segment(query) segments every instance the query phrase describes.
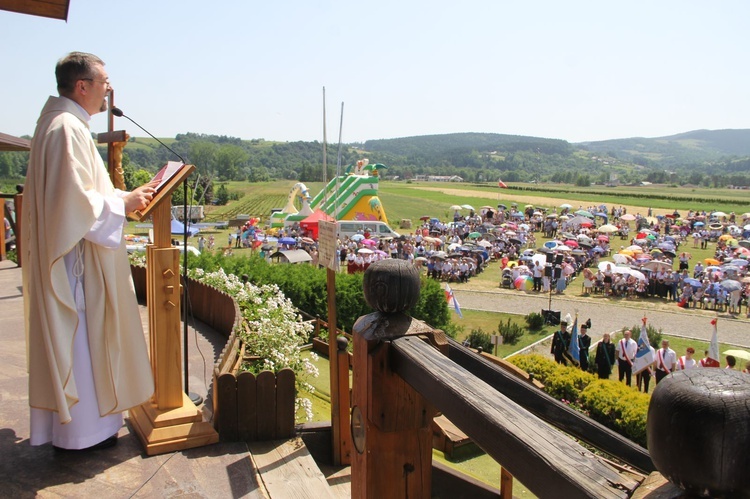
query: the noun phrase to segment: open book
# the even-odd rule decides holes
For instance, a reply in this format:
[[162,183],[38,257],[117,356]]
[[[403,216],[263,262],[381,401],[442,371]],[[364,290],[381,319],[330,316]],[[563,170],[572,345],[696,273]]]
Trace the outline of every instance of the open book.
[[155,187],[157,192],[173,178],[180,170],[186,166],[184,163],[180,162],[173,161],[169,161],[152,179],[152,181],[159,181],[158,185]]

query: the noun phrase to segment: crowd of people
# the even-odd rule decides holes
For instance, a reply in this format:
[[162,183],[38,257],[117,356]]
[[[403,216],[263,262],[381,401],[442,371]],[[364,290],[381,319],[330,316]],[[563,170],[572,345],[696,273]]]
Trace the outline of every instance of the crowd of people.
[[[652,377],[658,383],[668,375],[677,371],[708,367],[721,367],[719,360],[710,358],[708,350],[704,351],[704,358],[695,359],[695,348],[691,346],[687,347],[684,355],[678,355],[670,346],[669,340],[663,339],[658,350],[650,345],[640,346],[651,350],[650,362],[637,365],[635,361],[639,348],[638,342],[632,338],[632,330],[623,330],[621,338],[614,342],[611,333],[605,332],[601,340],[591,347],[592,341],[588,333],[591,326],[590,319],[581,324],[578,333],[574,336],[568,328],[570,319],[560,321],[559,329],[553,334],[550,353],[558,364],[573,365],[585,371],[595,372],[600,379],[609,379],[616,365],[618,382],[623,382],[628,386],[632,386],[634,374],[638,390],[648,393]],[[737,360],[733,355],[726,355],[724,369],[739,369]],[[578,360],[571,355],[571,343],[575,337],[578,343]],[[750,359],[741,370],[750,375]]]

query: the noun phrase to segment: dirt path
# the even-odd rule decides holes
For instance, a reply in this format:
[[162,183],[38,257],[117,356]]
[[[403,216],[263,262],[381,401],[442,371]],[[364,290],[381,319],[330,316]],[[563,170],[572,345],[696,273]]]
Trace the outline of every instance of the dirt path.
[[[617,302],[613,303],[593,302],[585,298],[552,294],[551,310],[560,310],[563,317],[569,312],[573,317],[577,308],[580,320],[584,321],[589,318],[592,322],[591,337],[598,340],[603,333],[639,324],[645,312],[651,325],[662,329],[665,334],[710,341],[712,333],[711,319],[715,317],[715,313],[701,310],[683,310],[675,307],[675,311],[656,310],[640,308],[636,302]],[[487,291],[464,289],[453,289],[462,308],[476,310],[522,314],[549,309],[549,296],[502,289]],[[725,343],[750,349],[750,320],[743,317],[733,318],[727,314],[720,314],[718,326],[719,341]]]

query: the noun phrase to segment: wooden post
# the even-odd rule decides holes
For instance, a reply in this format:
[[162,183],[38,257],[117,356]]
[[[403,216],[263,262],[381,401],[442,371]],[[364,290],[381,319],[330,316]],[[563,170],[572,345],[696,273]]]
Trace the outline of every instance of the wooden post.
[[431,498],[432,435],[430,424],[435,411],[423,397],[392,371],[388,357],[390,340],[404,335],[413,320],[402,312],[415,304],[419,293],[419,276],[416,268],[401,259],[377,261],[366,270],[364,283],[365,299],[377,312],[359,318],[354,327],[354,368],[352,422],[353,452],[351,493],[353,498]]
[[347,465],[351,464],[351,457],[352,447],[350,425],[350,412],[351,408],[350,395],[349,372],[349,354],[347,350],[348,345],[348,341],[346,337],[342,335],[337,338],[337,360],[338,402],[339,444],[339,449],[340,465]]
[[147,454],[152,455],[201,446],[217,442],[218,435],[210,423],[203,421],[202,414],[182,389],[181,375],[182,367],[180,332],[181,319],[180,302],[179,250],[171,246],[171,193],[196,168],[192,165],[188,165],[161,189],[148,208],[135,214],[140,220],[152,215],[154,227],[154,241],[147,249],[147,299],[149,315],[149,326],[151,362],[155,385],[155,392],[151,401],[130,410],[131,423]]
[[503,467],[501,467],[501,476],[500,499],[513,499],[512,491],[513,487],[513,476]]
[[14,229],[16,240],[16,249],[17,263],[18,267],[22,267],[22,237],[23,225],[22,220],[23,198],[22,192],[20,192],[14,196],[14,207],[16,216],[15,219],[15,229]]
[[338,362],[339,358],[338,353],[337,339],[338,335],[337,322],[335,288],[335,271],[327,267],[327,294],[328,316],[328,333],[330,385],[330,396],[331,404],[333,464],[338,465],[344,464],[342,460],[342,447],[341,436],[342,432],[340,414],[339,373]]

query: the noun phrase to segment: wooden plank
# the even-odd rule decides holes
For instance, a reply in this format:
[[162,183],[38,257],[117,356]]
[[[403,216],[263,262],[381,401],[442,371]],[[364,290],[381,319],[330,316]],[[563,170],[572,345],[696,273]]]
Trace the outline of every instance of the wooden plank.
[[294,435],[295,427],[295,396],[296,392],[295,379],[295,372],[291,369],[287,368],[278,372],[276,376],[276,406],[277,412],[275,438],[289,438]]
[[215,395],[218,400],[218,411],[214,416],[217,421],[218,429],[221,441],[234,441],[238,439],[238,427],[237,416],[238,412],[237,403],[237,381],[234,375],[230,374],[224,374],[218,377],[218,384]]
[[574,410],[528,383],[494,365],[482,357],[464,348],[455,341],[450,340],[449,358],[496,390],[538,417],[569,434],[609,454],[617,457],[629,465],[646,473],[654,471],[655,467],[647,450],[603,425]]
[[276,428],[276,378],[273,372],[267,371],[263,371],[257,375],[257,394],[256,392],[258,423],[257,422],[258,440],[274,440]]
[[533,415],[419,339],[411,336],[392,341],[391,358],[393,369],[500,464],[539,497],[577,497],[626,498],[638,486],[637,481],[619,474],[615,470],[599,461],[593,454]]
[[248,444],[254,466],[260,475],[261,484],[267,489],[269,498],[334,498],[325,478],[321,472],[301,439],[297,438],[292,440],[278,441],[253,442]]
[[0,10],[4,10],[31,15],[56,19],[61,20],[67,20],[69,4],[69,0],[0,0]]
[[242,372],[237,377],[237,389],[238,439],[246,441],[252,441],[258,438],[257,424],[258,420],[257,391],[257,381],[255,376],[249,372]]

